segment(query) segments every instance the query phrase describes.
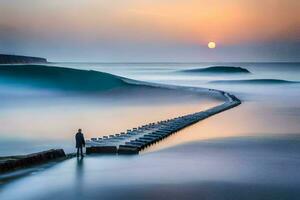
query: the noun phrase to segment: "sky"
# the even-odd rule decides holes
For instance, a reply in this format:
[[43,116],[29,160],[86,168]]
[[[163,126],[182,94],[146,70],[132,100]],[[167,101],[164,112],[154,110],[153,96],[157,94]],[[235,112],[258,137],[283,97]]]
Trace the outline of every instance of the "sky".
[[[116,0],[112,1],[108,0],[0,0],[0,53],[29,55],[45,57],[52,61],[87,62],[168,62],[251,61],[300,61],[300,0],[294,0]],[[209,49],[206,44],[211,41],[216,42],[217,48]]]

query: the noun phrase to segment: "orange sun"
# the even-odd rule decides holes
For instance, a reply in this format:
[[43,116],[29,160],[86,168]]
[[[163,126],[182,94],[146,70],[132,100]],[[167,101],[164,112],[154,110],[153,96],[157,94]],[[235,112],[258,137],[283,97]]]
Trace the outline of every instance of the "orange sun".
[[211,42],[208,43],[208,48],[212,49],[216,48],[216,43],[211,41]]

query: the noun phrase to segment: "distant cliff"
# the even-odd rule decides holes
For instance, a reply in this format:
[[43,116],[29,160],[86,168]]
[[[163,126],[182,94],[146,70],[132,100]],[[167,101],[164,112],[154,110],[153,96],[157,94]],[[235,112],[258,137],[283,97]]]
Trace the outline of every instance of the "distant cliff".
[[47,63],[47,60],[44,58],[36,57],[22,56],[16,55],[12,55],[0,54],[0,64],[10,64],[33,63]]

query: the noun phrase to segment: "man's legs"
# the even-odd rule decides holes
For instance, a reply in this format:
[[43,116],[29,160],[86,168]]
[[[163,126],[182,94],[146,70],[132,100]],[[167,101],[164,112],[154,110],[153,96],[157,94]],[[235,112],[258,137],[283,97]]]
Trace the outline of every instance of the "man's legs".
[[77,147],[77,157],[79,157],[79,147]]
[[85,157],[83,155],[83,149],[84,148],[80,147],[81,157]]

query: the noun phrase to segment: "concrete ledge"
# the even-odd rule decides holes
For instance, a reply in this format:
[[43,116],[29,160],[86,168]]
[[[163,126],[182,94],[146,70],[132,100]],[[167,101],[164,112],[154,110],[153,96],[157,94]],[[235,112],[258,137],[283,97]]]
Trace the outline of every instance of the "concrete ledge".
[[21,168],[32,166],[32,165],[44,163],[55,159],[62,158],[66,158],[66,155],[63,149],[51,149],[51,150],[35,153],[27,155],[16,156],[4,157],[0,158],[0,173],[6,172]]
[[86,154],[91,154],[95,153],[100,154],[116,154],[117,152],[117,147],[115,146],[94,146],[90,147],[86,147]]

